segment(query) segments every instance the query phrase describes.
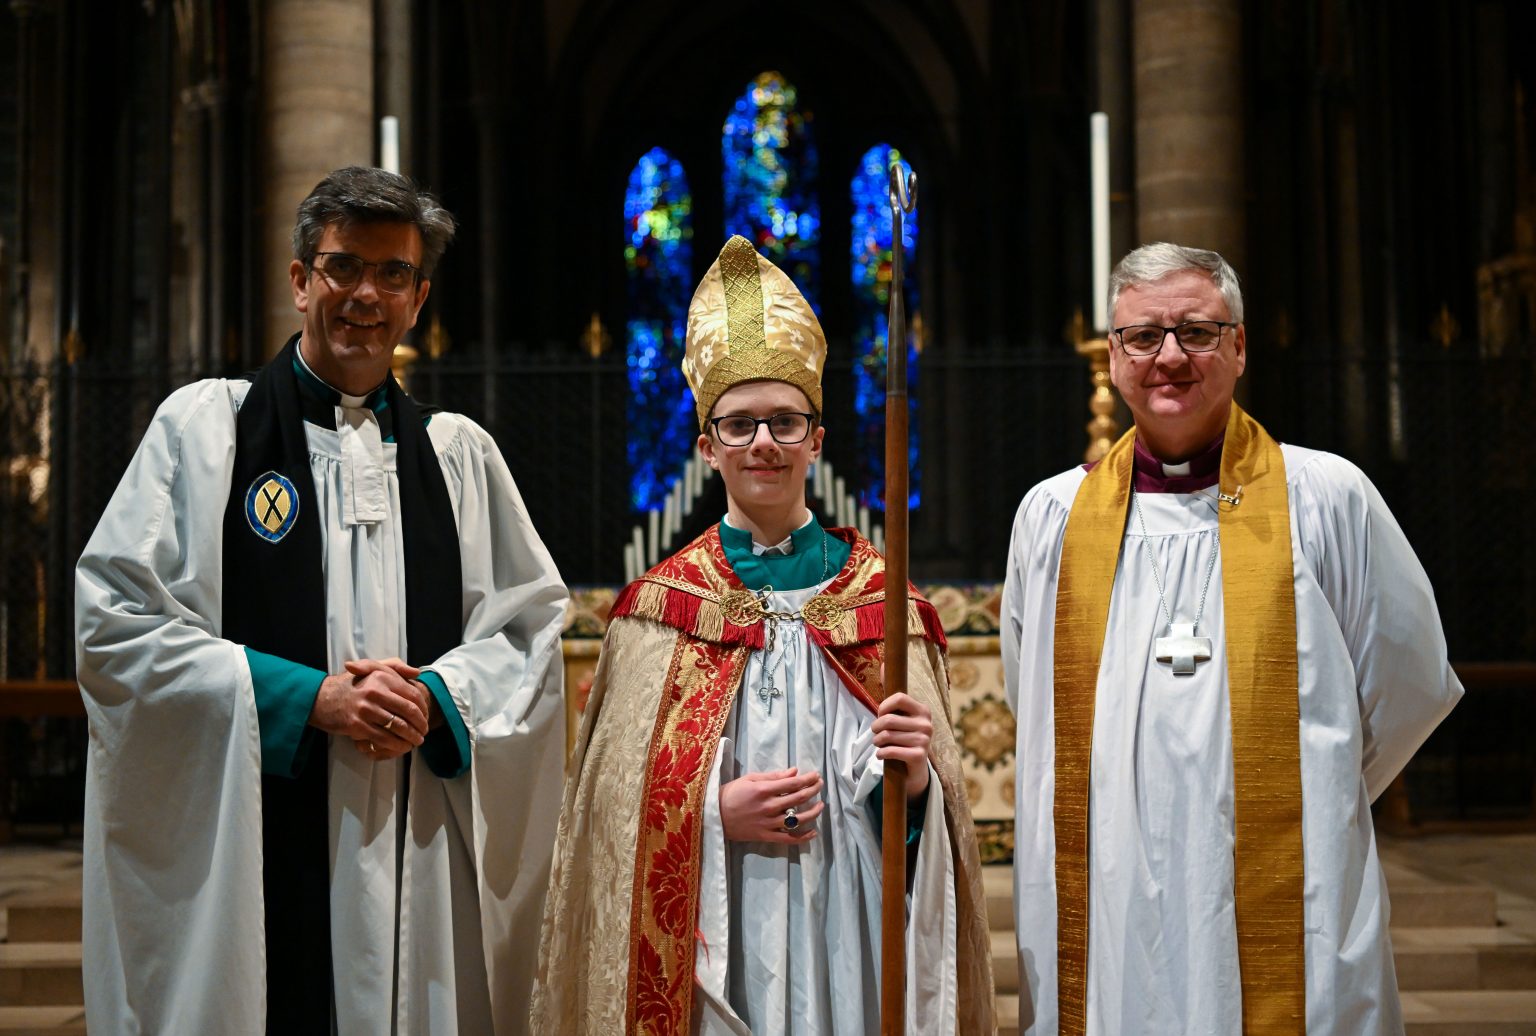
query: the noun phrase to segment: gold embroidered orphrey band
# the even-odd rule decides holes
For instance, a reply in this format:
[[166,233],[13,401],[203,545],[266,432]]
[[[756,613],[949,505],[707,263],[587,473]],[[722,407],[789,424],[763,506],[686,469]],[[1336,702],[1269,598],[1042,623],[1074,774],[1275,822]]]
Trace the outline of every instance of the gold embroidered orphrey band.
[[[1218,489],[1239,498],[1220,502],[1218,521],[1234,773],[1234,895],[1245,1036],[1304,1033],[1305,985],[1298,677],[1290,518],[1283,454],[1265,430],[1234,403],[1228,420]],[[1058,992],[1061,1036],[1082,1036],[1087,1030],[1089,788],[1095,699],[1110,602],[1129,507],[1135,430],[1130,430],[1085,478],[1072,505],[1063,543],[1055,623],[1055,867],[1058,913]]]

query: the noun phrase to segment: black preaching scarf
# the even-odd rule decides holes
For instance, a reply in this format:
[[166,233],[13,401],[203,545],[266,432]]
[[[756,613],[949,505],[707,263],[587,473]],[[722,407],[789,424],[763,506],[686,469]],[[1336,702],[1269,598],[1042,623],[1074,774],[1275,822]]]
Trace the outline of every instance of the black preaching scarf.
[[[223,637],[251,648],[329,673],[322,538],[294,358],[300,335],[296,335],[255,377],[238,414],[233,476],[223,524]],[[333,1010],[329,912],[329,864],[326,737],[311,729],[305,736],[313,743],[297,778],[262,775],[262,796],[268,1033],[330,1035]],[[442,472],[416,405],[390,376],[384,386],[394,419],[406,587],[406,639],[412,664],[427,665],[462,642],[462,575],[456,523]]]

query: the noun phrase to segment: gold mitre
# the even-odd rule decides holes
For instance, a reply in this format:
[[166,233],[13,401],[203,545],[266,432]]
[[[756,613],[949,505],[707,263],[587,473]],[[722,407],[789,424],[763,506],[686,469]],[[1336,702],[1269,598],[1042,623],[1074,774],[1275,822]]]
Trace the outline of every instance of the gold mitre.
[[822,405],[821,376],[827,350],[824,334],[812,308],[788,276],[759,254],[744,237],[732,236],[698,286],[690,305],[682,370],[694,394],[701,430],[719,396],[734,385],[753,380],[781,380],[801,389],[818,415]]

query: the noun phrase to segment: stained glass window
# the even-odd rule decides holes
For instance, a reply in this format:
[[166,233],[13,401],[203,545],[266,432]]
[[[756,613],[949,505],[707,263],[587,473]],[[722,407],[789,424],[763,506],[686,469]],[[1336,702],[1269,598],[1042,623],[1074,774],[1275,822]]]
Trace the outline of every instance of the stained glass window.
[[[854,302],[854,396],[860,504],[884,509],[884,423],[888,308],[893,270],[893,251],[887,168],[893,159],[901,163],[903,177],[910,171],[898,152],[887,144],[878,144],[866,152],[852,181],[851,265]],[[908,380],[911,442],[908,506],[916,509],[920,500],[920,472],[915,444],[918,436],[917,376],[919,359],[911,327],[920,310],[915,273],[915,249],[918,236],[918,210],[906,215],[903,223],[904,301],[908,325]]]
[[697,431],[694,412],[681,370],[688,304],[692,288],[692,198],[682,164],[659,146],[642,155],[629,176],[625,199],[625,257],[627,276],[626,356],[629,386],[627,455],[631,473],[631,499],[635,510],[659,509],[690,454]]
[[818,313],[820,213],[817,191],[818,159],[814,138],[812,113],[798,107],[796,89],[778,73],[768,70],[749,83],[725,121],[722,134],[725,234],[741,234],[791,277]]

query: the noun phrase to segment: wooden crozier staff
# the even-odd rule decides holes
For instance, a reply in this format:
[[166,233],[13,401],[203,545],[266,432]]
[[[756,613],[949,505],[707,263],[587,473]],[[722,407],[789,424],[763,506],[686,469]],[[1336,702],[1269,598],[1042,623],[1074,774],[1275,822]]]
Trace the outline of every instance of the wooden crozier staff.
[[[903,298],[903,215],[916,207],[917,179],[914,171],[903,178],[899,161],[892,160],[888,177],[891,212],[892,267],[887,335],[887,371],[884,496],[886,541],[884,621],[884,678],[886,695],[906,692],[908,680],[908,539],[909,423],[906,332]],[[883,1036],[905,1036],[905,961],[907,822],[907,771],[904,762],[885,760],[883,787],[882,946],[881,1016]]]

